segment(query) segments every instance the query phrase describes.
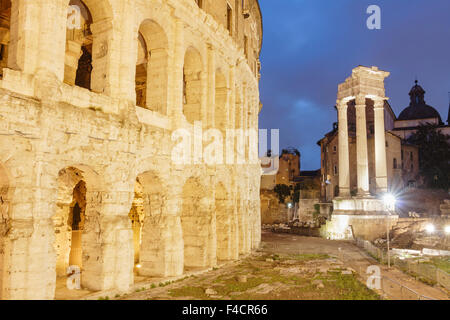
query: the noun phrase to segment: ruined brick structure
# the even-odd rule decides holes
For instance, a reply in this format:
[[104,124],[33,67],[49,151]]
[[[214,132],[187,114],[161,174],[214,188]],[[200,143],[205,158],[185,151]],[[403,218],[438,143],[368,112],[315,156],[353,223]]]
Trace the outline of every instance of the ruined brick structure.
[[[190,165],[174,164],[171,157],[174,146],[173,132],[181,127],[192,133],[195,121],[201,121],[202,128],[235,129],[258,129],[259,93],[259,54],[262,43],[262,21],[257,0],[134,0],[38,0],[1,0],[0,21],[1,65],[0,98],[0,299],[54,299],[57,279],[65,276],[69,265],[74,264],[81,266],[81,286],[90,290],[126,290],[133,284],[135,265],[140,264],[139,275],[164,277],[181,275],[191,268],[216,266],[218,260],[234,260],[260,245],[260,164],[247,161],[241,164],[209,165],[201,162]],[[256,157],[248,142],[244,147],[249,158]]]

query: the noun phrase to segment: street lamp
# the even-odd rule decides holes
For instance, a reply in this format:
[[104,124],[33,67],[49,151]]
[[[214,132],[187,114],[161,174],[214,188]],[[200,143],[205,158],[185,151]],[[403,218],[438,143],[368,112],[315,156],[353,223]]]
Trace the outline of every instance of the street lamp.
[[396,198],[395,196],[389,193],[388,193],[384,195],[383,200],[386,207],[387,217],[386,228],[387,226],[387,246],[388,264],[388,268],[390,268],[390,240],[389,236],[390,230],[390,212],[391,210],[395,210]]

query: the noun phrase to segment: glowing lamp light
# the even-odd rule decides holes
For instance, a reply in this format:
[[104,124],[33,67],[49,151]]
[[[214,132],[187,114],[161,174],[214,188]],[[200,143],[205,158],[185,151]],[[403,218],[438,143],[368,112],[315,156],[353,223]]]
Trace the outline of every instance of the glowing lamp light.
[[395,196],[389,193],[388,193],[384,195],[383,200],[386,206],[390,209],[396,208],[395,207],[396,201],[397,201]]
[[290,202],[287,204],[288,208],[292,208],[293,206],[294,205]]
[[140,269],[142,267],[140,266],[142,265],[138,264],[137,263],[136,268]]
[[450,225],[447,225],[444,230],[445,230],[446,235],[447,234],[450,234]]
[[428,224],[427,226],[426,224],[425,230],[429,233],[434,233],[435,231],[435,226],[432,224]]

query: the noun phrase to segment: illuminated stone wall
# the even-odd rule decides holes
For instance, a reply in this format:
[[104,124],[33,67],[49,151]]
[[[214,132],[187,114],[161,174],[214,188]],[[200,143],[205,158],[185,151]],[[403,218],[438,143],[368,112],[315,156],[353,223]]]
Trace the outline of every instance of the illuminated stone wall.
[[[10,16],[10,25],[0,31],[7,34],[8,58],[0,84],[0,251],[0,299],[53,299],[58,275],[62,277],[71,259],[81,265],[81,286],[91,290],[116,289],[126,291],[134,281],[135,263],[140,262],[139,274],[146,276],[178,276],[193,267],[212,267],[220,260],[232,260],[258,247],[260,242],[260,164],[251,162],[209,165],[202,163],[174,164],[172,154],[175,144],[172,134],[180,128],[193,133],[192,120],[201,120],[201,128],[235,129],[257,129],[259,110],[259,55],[262,38],[261,17],[257,0],[245,1],[247,8],[241,8],[241,1],[232,2],[232,17],[227,20],[226,1],[203,1],[205,8],[199,8],[195,0],[139,1],[115,0],[46,0],[38,1],[13,0],[2,13]],[[82,6],[81,32],[68,27],[68,5]],[[257,158],[247,143],[244,147],[249,158]],[[80,223],[73,224],[73,216],[79,217]]]

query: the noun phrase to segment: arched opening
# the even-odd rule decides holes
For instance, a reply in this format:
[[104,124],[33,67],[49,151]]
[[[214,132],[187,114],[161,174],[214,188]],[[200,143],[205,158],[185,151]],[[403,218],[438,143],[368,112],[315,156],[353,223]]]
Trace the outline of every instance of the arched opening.
[[217,260],[231,260],[234,258],[233,247],[233,225],[234,221],[233,217],[234,215],[232,210],[231,201],[229,198],[229,194],[221,182],[216,186],[215,193],[215,202],[216,222],[217,244]]
[[87,209],[88,205],[87,198],[87,189],[86,178],[82,170],[72,167],[68,167],[59,172],[57,181],[58,187],[58,196],[56,206],[56,212],[52,217],[55,233],[55,239],[54,246],[56,254],[56,287],[55,296],[57,299],[74,293],[73,290],[68,291],[67,283],[67,279],[75,273],[79,275],[81,281],[82,274],[85,269],[83,258],[84,256],[89,257],[91,248],[87,248],[84,243],[83,239],[87,233],[86,223]]
[[140,257],[141,237],[142,227],[144,220],[145,215],[144,210],[144,193],[143,189],[138,177],[135,184],[134,197],[129,215],[130,219],[132,223],[133,236],[134,258],[134,263],[139,269]]
[[219,70],[216,71],[215,84],[215,128],[222,131],[226,130],[228,124],[228,120],[227,103],[228,95],[227,82],[225,76]]
[[196,121],[201,121],[202,119],[201,103],[202,95],[202,60],[198,51],[190,46],[187,50],[185,55],[183,73],[183,112],[188,122],[193,124]]
[[139,31],[138,40],[138,54],[136,68],[135,84],[136,96],[136,105],[140,107],[146,108],[147,106],[146,95],[147,97],[147,73],[149,52],[145,41],[141,33]]
[[138,50],[136,68],[136,105],[163,114],[167,113],[167,105],[168,63],[168,42],[167,37],[163,29],[157,24],[151,20],[147,20],[140,25],[138,37]]
[[8,52],[10,40],[11,13],[11,0],[0,0],[0,80],[3,76],[3,69],[8,66]]
[[70,0],[69,6],[73,8],[79,8],[72,11],[71,15],[77,16],[67,24],[66,37],[66,52],[65,59],[64,82],[70,85],[75,85],[90,90],[91,88],[91,78],[93,67],[93,60],[92,56],[93,48],[93,35],[91,31],[91,26],[93,22],[92,16],[88,8],[82,0]]
[[182,208],[181,221],[184,245],[184,267],[185,271],[195,268],[205,268],[216,264],[216,241],[215,219],[212,214],[211,207],[207,197],[208,192],[206,188],[199,183],[196,179],[191,178],[184,184],[182,195]]
[[5,237],[8,230],[7,223],[9,216],[8,212],[9,210],[9,205],[10,201],[9,196],[9,181],[7,176],[5,170],[0,163],[0,301],[5,296],[4,289],[5,277],[7,273],[6,256],[6,248]]

